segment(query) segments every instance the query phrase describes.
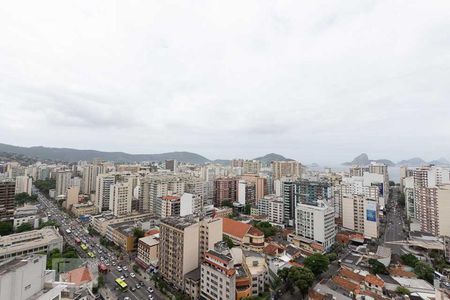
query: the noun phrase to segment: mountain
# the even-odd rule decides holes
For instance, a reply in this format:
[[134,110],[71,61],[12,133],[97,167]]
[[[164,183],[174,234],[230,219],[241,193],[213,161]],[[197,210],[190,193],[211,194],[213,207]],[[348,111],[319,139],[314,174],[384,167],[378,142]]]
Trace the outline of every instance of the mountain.
[[346,162],[341,165],[344,165],[349,166],[354,165],[358,165],[363,166],[368,165],[372,162],[381,163],[385,164],[388,166],[393,166],[396,164],[391,161],[386,159],[381,159],[373,160],[369,159],[368,155],[365,153],[363,153],[358,156],[354,158],[351,162]]
[[90,161],[97,158],[112,161],[129,163],[129,162],[152,161],[163,161],[167,159],[176,159],[177,161],[189,163],[202,164],[210,161],[206,158],[198,154],[189,152],[172,152],[157,154],[132,154],[121,152],[107,152],[92,150],[81,150],[69,148],[52,148],[39,146],[29,147],[22,147],[4,144],[0,143],[0,151],[25,155],[32,158],[43,160],[56,160],[70,162],[74,162],[82,160]]
[[434,160],[430,162],[428,163],[431,164],[439,166],[450,166],[450,160],[449,162],[446,158],[442,157],[436,160]]
[[426,162],[422,159],[418,157],[416,157],[406,160],[401,160],[401,161],[397,163],[397,165],[408,166],[420,166],[426,164]]
[[270,153],[260,157],[254,158],[254,160],[256,160],[260,161],[264,164],[267,164],[273,161],[280,161],[293,160],[291,159],[285,158],[284,156],[274,153]]

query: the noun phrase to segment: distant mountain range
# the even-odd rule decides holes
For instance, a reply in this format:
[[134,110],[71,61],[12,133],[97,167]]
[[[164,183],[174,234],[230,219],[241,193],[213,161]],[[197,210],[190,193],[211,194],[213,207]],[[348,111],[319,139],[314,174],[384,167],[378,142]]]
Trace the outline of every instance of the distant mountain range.
[[428,162],[418,157],[416,157],[406,160],[402,160],[396,163],[390,160],[386,159],[378,159],[374,160],[370,159],[366,153],[363,153],[358,156],[354,158],[351,162],[346,162],[342,164],[347,166],[356,165],[362,165],[360,166],[368,165],[373,162],[386,164],[388,166],[409,166],[414,167],[423,165],[430,164],[441,166],[446,166],[450,165],[450,163],[446,158],[442,158]]
[[[131,154],[123,152],[108,152],[93,150],[81,150],[69,148],[53,148],[40,146],[24,147],[10,145],[0,143],[0,152],[11,153],[23,155],[36,160],[46,160],[70,162],[85,161],[91,161],[94,159],[101,159],[109,161],[129,163],[134,162],[148,161],[159,162],[168,159],[174,159],[181,162],[198,164],[202,164],[210,162],[224,164],[229,164],[231,160],[216,159],[218,160],[210,160],[207,158],[198,154],[190,152],[172,152],[157,154]],[[276,160],[290,160],[283,156],[275,153],[271,153],[264,156],[256,158],[254,159],[267,163]]]

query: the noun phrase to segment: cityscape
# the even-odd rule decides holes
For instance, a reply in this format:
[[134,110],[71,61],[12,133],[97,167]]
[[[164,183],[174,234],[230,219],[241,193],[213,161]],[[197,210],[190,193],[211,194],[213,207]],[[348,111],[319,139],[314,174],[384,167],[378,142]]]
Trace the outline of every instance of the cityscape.
[[450,1],[440,0],[337,0],[156,1],[152,0],[26,0],[1,3],[0,14],[0,300],[450,300]]

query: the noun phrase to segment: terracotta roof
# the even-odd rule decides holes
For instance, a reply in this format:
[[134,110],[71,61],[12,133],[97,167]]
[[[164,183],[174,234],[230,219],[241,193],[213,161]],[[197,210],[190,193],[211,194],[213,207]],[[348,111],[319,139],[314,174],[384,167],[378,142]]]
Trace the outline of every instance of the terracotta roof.
[[88,268],[89,267],[80,267],[82,268],[75,269],[67,273],[66,281],[69,282],[75,283],[77,285],[92,281],[92,277],[91,273]]
[[166,200],[172,201],[174,200],[178,200],[181,198],[178,196],[162,196],[161,199]]
[[384,281],[380,278],[374,275],[370,274],[368,275],[366,275],[365,280],[367,283],[370,283],[380,287],[384,287]]
[[145,236],[151,236],[159,233],[161,232],[157,229],[152,229],[148,231],[145,233]]
[[242,239],[249,230],[251,227],[251,225],[240,222],[227,218],[222,218],[223,220],[223,231],[225,234],[233,236]]
[[310,245],[313,250],[317,250],[322,251],[324,250],[323,246],[318,243],[313,242],[313,243],[310,244]]
[[363,282],[365,279],[365,277],[352,271],[352,270],[345,268],[341,268],[340,272],[339,272],[341,276],[346,278],[352,281],[359,283]]
[[278,252],[281,250],[283,250],[283,248],[275,244],[268,244],[263,250],[264,253],[270,255],[275,256],[280,253]]
[[377,294],[374,292],[367,290],[361,290],[357,289],[355,292],[355,294],[360,295],[370,296],[371,297],[375,299],[376,300],[380,300],[389,299],[391,298],[386,298]]
[[325,299],[325,295],[318,292],[312,289],[310,289],[308,293],[308,299],[315,300],[323,300]]
[[337,285],[347,290],[347,291],[351,291],[353,292],[358,289],[359,289],[359,285],[351,282],[345,279],[340,276],[334,276],[332,279],[333,282]]
[[255,236],[264,236],[264,233],[260,230],[252,226],[251,226],[249,230],[248,229],[248,234]]
[[389,271],[390,275],[399,277],[410,278],[414,278],[416,277],[415,273],[403,270],[402,268],[390,268]]

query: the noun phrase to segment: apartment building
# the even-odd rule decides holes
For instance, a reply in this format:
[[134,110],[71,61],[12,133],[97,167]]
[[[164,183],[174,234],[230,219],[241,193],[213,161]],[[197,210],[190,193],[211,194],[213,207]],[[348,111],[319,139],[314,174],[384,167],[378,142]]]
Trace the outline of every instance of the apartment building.
[[379,205],[377,201],[366,197],[362,195],[348,194],[344,194],[342,200],[342,218],[343,228],[355,231],[363,234],[367,238],[377,238],[379,233]]
[[70,210],[71,208],[74,204],[78,204],[78,200],[80,189],[80,187],[78,186],[72,186],[67,189],[67,193],[66,200],[64,205],[67,210]]
[[56,182],[55,193],[55,197],[57,196],[66,195],[66,192],[69,186],[70,181],[72,174],[72,172],[67,170],[61,170],[56,173]]
[[205,255],[205,259],[201,266],[201,272],[200,295],[201,299],[214,300],[232,300],[236,299],[236,271],[234,267],[234,261],[231,255],[226,255],[214,250],[209,250]]
[[160,237],[159,232],[155,234],[143,237],[138,240],[138,251],[136,262],[140,264],[143,268],[147,269],[151,266],[156,267],[158,266],[159,257]]
[[298,162],[293,160],[291,161],[274,161],[271,163],[273,178],[276,179],[280,179],[284,177],[300,178],[302,173],[301,164]]
[[132,181],[126,182],[121,182],[110,185],[109,190],[110,188],[109,205],[109,210],[112,211],[114,216],[119,217],[130,214],[132,209]]
[[0,221],[9,220],[13,218],[15,206],[15,180],[11,179],[0,179]]
[[81,203],[73,204],[71,208],[72,213],[78,218],[79,217],[85,215],[92,215],[96,214],[98,210],[96,206],[91,202],[87,202],[89,203]]
[[271,195],[267,195],[262,198],[258,201],[256,205],[257,209],[259,215],[267,216],[269,221],[270,222],[278,224],[284,224],[284,205],[283,198],[273,194]]
[[220,178],[215,180],[214,181],[214,196],[213,200],[214,206],[218,207],[222,206],[224,202],[233,203],[238,201],[239,185],[239,179],[233,178]]
[[133,213],[129,215],[118,218],[114,217],[112,213],[104,213],[97,215],[93,216],[91,220],[91,224],[94,230],[98,232],[101,236],[105,236],[107,232],[107,227],[110,225],[123,222],[130,221],[146,221],[150,220],[152,222],[153,226],[157,225],[154,214],[150,213],[143,213],[145,214],[137,213]]
[[[81,191],[84,194],[88,194],[88,195],[95,191],[98,192],[97,183],[97,176],[103,173],[104,173],[104,168],[100,165],[96,165],[91,164],[83,166],[82,172]],[[106,194],[109,195],[109,193]]]
[[242,164],[242,168],[243,174],[259,174],[259,173],[261,169],[261,162],[256,160],[244,160]]
[[185,191],[185,183],[188,179],[182,176],[154,175],[148,175],[140,181],[139,208],[141,211],[148,212],[155,212],[157,199],[162,196],[175,195],[182,195]]
[[0,237],[0,261],[18,256],[29,254],[44,252],[48,253],[55,249],[62,251],[63,245],[63,239],[56,228],[52,227],[46,227],[42,229],[13,234],[6,236]]
[[31,191],[33,179],[31,176],[17,176],[15,180],[16,180],[15,190],[15,194],[24,193],[26,193],[31,196]]
[[184,276],[189,272],[199,267],[199,223],[197,219],[187,217],[182,218],[168,218],[161,220],[160,227],[160,246],[159,267],[160,273],[165,280],[180,289],[184,290]]
[[317,205],[307,204],[299,204],[296,209],[296,227],[295,225],[296,234],[307,243],[315,242],[321,245],[324,250],[328,250],[335,242],[336,231],[334,217],[334,209],[322,201],[318,201]]
[[[98,212],[109,210],[111,199],[111,186],[115,184],[116,180],[115,175],[111,174],[100,174],[96,177],[95,186],[95,203],[98,209]],[[87,170],[91,170],[90,166]],[[86,185],[90,182],[85,182]]]
[[181,206],[180,196],[161,196],[163,197],[158,197],[156,202],[155,205],[155,212],[156,216],[162,219],[165,218],[171,217],[180,216],[180,212]]
[[223,220],[220,218],[206,218],[199,221],[199,254],[200,262],[205,259],[205,254],[209,249],[214,249],[214,245],[218,242],[222,240],[223,236]]

